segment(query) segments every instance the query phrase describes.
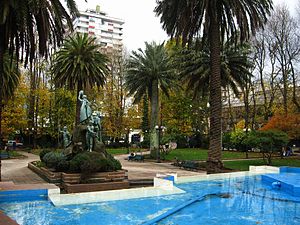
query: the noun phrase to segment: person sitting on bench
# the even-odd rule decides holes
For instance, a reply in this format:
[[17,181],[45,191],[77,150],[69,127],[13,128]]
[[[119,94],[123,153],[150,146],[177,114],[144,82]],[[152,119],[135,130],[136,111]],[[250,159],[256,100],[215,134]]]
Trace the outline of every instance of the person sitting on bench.
[[128,157],[128,160],[133,160],[135,157],[135,153],[132,152]]

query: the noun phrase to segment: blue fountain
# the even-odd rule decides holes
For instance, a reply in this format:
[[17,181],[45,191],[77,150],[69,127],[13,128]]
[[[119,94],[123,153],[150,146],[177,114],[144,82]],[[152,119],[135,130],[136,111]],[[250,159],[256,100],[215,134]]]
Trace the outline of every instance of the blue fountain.
[[287,193],[294,196],[300,197],[300,168],[296,167],[280,167],[280,173],[276,174],[270,174],[262,175],[262,181],[267,184],[271,186],[275,189],[278,189]]

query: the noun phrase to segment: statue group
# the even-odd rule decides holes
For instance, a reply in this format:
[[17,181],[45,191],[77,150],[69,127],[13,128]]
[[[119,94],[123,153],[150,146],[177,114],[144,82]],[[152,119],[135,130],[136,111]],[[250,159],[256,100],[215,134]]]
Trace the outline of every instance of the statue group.
[[82,89],[79,93],[78,100],[81,101],[80,114],[80,123],[86,125],[86,147],[87,151],[93,151],[95,140],[95,139],[99,141],[100,142],[102,142],[101,129],[101,116],[99,111],[92,111],[90,102],[87,98]]
[[[63,145],[65,150],[70,153],[75,151],[76,152],[81,151],[75,148],[83,150],[90,151],[90,152],[95,150],[95,146],[97,146],[97,151],[101,150],[103,147],[101,129],[101,116],[99,111],[92,111],[91,104],[87,97],[81,89],[78,96],[78,100],[81,102],[80,113],[80,124],[75,127],[73,134],[73,139],[71,142],[71,136],[67,130],[67,127],[64,127],[63,131],[60,132],[63,134]],[[85,136],[85,140],[83,140],[83,135]],[[70,146],[73,141],[73,146]]]

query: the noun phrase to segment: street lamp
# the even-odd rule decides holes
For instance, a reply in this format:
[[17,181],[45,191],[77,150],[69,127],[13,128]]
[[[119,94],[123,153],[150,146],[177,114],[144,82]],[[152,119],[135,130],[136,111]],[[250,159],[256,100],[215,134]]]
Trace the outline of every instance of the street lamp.
[[156,125],[155,128],[157,130],[158,134],[158,146],[156,154],[157,163],[158,163],[162,162],[160,160],[160,144],[161,134],[161,130],[162,132],[165,128],[164,126],[160,126]]

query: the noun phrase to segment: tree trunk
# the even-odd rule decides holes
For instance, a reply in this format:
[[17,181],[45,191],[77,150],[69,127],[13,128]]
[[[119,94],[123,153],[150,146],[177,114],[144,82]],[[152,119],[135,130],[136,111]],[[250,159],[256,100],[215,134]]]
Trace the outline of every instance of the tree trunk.
[[[4,49],[1,45],[1,42],[0,45],[0,147],[1,147],[3,143],[2,142],[3,138],[2,140],[2,109],[3,93],[2,89],[3,87],[4,68]],[[1,180],[1,156],[0,158],[0,182]]]
[[154,80],[152,83],[151,103],[151,112],[150,131],[150,149],[152,159],[157,157],[157,152],[159,149],[158,130],[155,128],[158,124],[159,126],[158,121],[159,99],[158,80]]
[[29,66],[30,72],[30,85],[29,102],[28,114],[28,122],[27,127],[28,125],[28,130],[29,140],[31,140],[33,142],[28,144],[31,146],[32,143],[33,148],[35,148],[35,136],[34,132],[35,132],[34,128],[35,114],[35,103],[36,95],[35,97],[36,87],[36,72],[35,68],[36,68],[35,62],[35,58],[34,61],[30,61],[30,68]]
[[221,77],[220,64],[221,66],[220,51],[221,44],[220,37],[220,26],[218,21],[218,17],[215,12],[210,11],[211,24],[209,29],[210,59],[210,72],[211,70],[210,79],[210,97],[209,101],[210,105],[210,118],[209,141],[209,147],[207,165],[207,172],[210,173],[216,172],[220,172],[223,166],[221,159],[222,139],[221,117],[222,117],[221,92]]
[[[1,147],[3,143],[2,142],[2,113],[3,103],[2,105],[3,99],[3,90],[2,92],[3,86],[4,69],[4,49],[5,48],[1,47],[1,43],[0,46],[0,147]],[[0,175],[0,179],[1,181],[1,177]]]
[[292,79],[293,89],[292,87],[293,91],[293,95],[292,100],[296,107],[298,114],[300,111],[300,105],[297,99],[297,88],[298,88],[297,84],[296,77],[293,64],[294,63],[290,62],[291,70]]

